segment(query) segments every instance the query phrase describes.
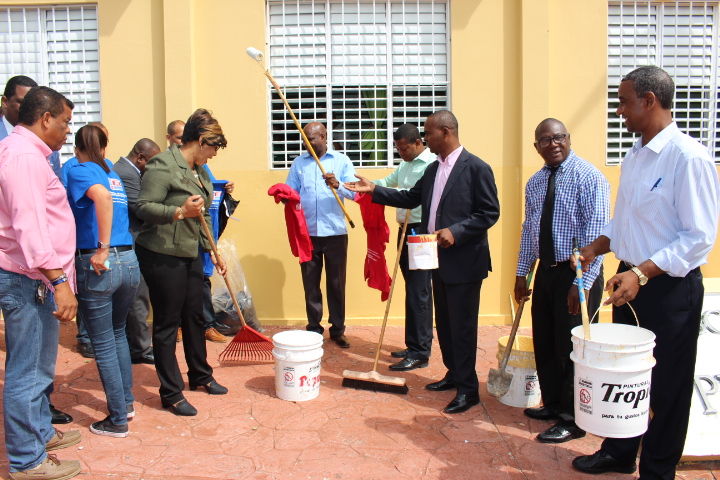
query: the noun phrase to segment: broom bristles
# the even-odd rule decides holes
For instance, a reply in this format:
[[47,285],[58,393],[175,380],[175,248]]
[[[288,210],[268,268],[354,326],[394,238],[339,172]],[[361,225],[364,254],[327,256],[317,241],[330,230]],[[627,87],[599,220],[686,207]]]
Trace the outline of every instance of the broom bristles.
[[272,341],[267,337],[263,335],[246,325],[240,329],[233,339],[219,356],[220,363],[249,363],[270,362],[274,361],[272,353],[273,347]]
[[380,374],[374,370],[369,372],[361,372],[346,370],[343,373],[343,382],[341,386],[362,390],[407,394],[409,390],[407,386],[405,378],[388,376]]

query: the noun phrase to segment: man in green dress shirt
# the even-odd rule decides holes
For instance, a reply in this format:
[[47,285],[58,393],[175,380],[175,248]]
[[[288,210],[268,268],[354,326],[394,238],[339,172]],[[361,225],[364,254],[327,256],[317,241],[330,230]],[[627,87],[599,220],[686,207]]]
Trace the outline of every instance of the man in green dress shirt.
[[[431,288],[431,270],[410,270],[408,262],[408,250],[406,242],[402,250],[400,265],[406,285],[406,299],[405,303],[406,317],[405,343],[407,348],[403,350],[392,352],[392,356],[403,360],[390,366],[391,371],[407,371],[427,367],[430,355],[433,336],[433,314]],[[418,127],[411,124],[404,124],[398,128],[394,134],[395,147],[403,160],[394,172],[385,178],[373,181],[376,185],[402,189],[411,189],[423,175],[428,165],[437,158],[423,145]],[[397,208],[396,218],[399,225],[398,242],[399,244],[403,224],[408,214],[407,236],[411,234],[412,229],[418,230],[421,222],[421,206],[411,210]]]

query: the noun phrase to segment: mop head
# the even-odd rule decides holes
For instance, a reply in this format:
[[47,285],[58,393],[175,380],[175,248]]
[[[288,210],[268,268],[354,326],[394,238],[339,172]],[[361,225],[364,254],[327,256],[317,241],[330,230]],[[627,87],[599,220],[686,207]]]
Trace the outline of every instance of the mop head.
[[362,390],[403,394],[407,394],[409,390],[407,386],[404,378],[382,375],[375,371],[365,372],[359,372],[348,370],[343,371],[343,382],[341,386]]

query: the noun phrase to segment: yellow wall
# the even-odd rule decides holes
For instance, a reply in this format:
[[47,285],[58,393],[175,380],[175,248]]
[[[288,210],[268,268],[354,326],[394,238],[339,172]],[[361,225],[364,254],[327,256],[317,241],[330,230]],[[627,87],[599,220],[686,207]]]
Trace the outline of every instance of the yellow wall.
[[[265,193],[271,185],[284,181],[287,172],[269,170],[267,98],[267,81],[258,65],[244,53],[248,45],[266,51],[265,2],[258,0],[97,0],[99,11],[101,85],[103,120],[112,134],[108,157],[114,159],[128,152],[136,140],[147,135],[163,146],[165,125],[171,120],[187,118],[198,106],[212,110],[224,128],[229,144],[210,164],[216,177],[236,181],[235,195],[241,202],[236,215],[240,222],[230,221],[224,237],[234,240],[262,322],[304,324],[305,314],[299,266],[288,247],[282,209]],[[535,125],[550,115],[564,121],[572,136],[573,147],[578,154],[598,166],[609,179],[615,196],[619,177],[619,167],[605,167],[606,0],[451,0],[451,88],[452,108],[459,120],[462,145],[488,162],[494,169],[501,202],[501,221],[489,232],[494,271],[483,285],[480,322],[484,324],[509,323],[509,293],[512,289],[523,209],[524,183],[542,164],[532,145]],[[366,239],[357,206],[349,203],[348,209],[357,226],[349,235],[347,318],[349,324],[379,323],[385,309],[378,292],[367,287],[362,278]],[[720,254],[716,248],[703,272],[713,290],[720,291]],[[403,317],[403,281],[400,275],[390,315],[392,324],[401,324]],[[389,208],[386,215],[393,234],[387,258],[394,262],[395,212]],[[390,169],[359,169],[359,173],[372,179],[389,175]],[[606,262],[606,279],[615,270],[617,263],[611,254]],[[49,0],[18,1],[11,4],[52,4]]]

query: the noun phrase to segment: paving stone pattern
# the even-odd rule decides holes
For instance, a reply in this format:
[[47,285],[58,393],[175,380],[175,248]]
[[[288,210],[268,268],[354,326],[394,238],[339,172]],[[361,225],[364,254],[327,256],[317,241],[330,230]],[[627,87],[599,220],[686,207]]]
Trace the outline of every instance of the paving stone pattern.
[[[52,403],[75,418],[73,423],[61,429],[80,429],[84,439],[79,445],[56,452],[61,459],[79,459],[83,468],[79,480],[113,479],[180,480],[222,479],[401,480],[492,479],[636,479],[637,475],[606,474],[593,477],[572,470],[571,461],[577,455],[594,453],[602,440],[594,435],[556,446],[537,443],[534,437],[552,424],[525,418],[521,409],[505,406],[485,392],[488,368],[496,368],[497,338],[509,333],[509,327],[480,327],[477,370],[480,376],[482,405],[455,416],[441,413],[455,392],[428,392],[423,385],[442,378],[445,372],[435,340],[430,367],[405,373],[390,373],[387,368],[391,360],[389,352],[403,347],[403,328],[388,327],[379,373],[406,377],[410,390],[408,396],[346,389],[341,386],[343,370],[370,371],[380,327],[348,327],[347,336],[352,347],[344,351],[328,340],[324,343],[320,396],[314,400],[296,403],[280,400],[275,395],[273,364],[220,367],[217,359],[224,345],[207,342],[208,352],[217,380],[231,390],[227,396],[210,396],[201,389],[193,392],[186,389],[185,396],[200,411],[196,417],[178,417],[161,408],[158,392],[159,383],[152,365],[133,365],[136,416],[130,423],[130,436],[120,439],[93,435],[87,427],[107,415],[104,395],[94,361],[85,359],[75,352],[75,324],[61,325],[61,343]],[[681,465],[677,478],[700,480],[720,478],[720,462],[696,462]],[[4,448],[0,455],[0,476],[7,478],[8,466]],[[0,365],[4,365],[4,327],[0,344]],[[290,327],[269,327],[268,336]]]

